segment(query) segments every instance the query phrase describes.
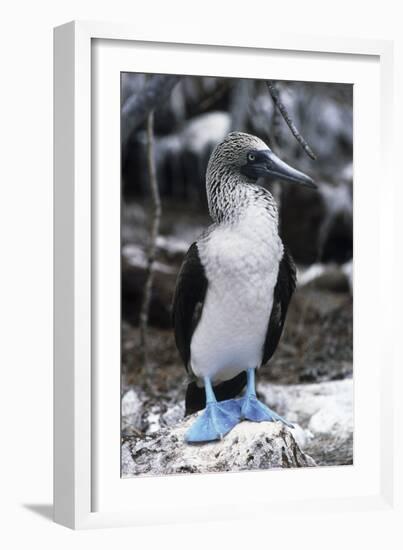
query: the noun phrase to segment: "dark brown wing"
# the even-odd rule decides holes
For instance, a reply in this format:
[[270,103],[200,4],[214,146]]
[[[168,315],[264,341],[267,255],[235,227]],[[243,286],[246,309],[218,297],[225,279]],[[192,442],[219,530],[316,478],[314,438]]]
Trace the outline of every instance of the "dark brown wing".
[[201,263],[196,243],[193,243],[189,249],[185,257],[178,276],[173,302],[172,317],[176,344],[184,364],[187,370],[189,365],[191,339],[201,315],[208,284],[203,265]]
[[294,262],[288,250],[284,247],[284,254],[279,266],[279,270],[277,282],[274,291],[274,295],[273,304],[268,326],[264,347],[262,364],[265,364],[271,358],[275,351],[279,342],[283,329],[289,303],[296,286],[296,270]]

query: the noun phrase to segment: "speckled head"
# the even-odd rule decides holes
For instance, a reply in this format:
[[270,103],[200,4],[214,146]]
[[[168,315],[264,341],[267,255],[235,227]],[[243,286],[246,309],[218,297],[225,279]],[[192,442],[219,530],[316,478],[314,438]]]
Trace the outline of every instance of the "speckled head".
[[207,181],[228,176],[238,177],[239,181],[252,183],[256,182],[258,178],[266,176],[275,179],[286,180],[302,184],[306,186],[315,188],[316,186],[312,179],[308,176],[288,165],[276,156],[264,142],[256,136],[240,132],[232,132],[226,137],[224,141],[217,145],[210,158],[207,171]]
[[232,132],[219,144],[218,144],[211,155],[209,164],[212,168],[216,165],[224,165],[228,168],[232,168],[236,171],[239,172],[243,166],[247,164],[248,160],[248,154],[252,151],[263,151],[268,149],[268,146],[258,137],[246,133],[238,132]]

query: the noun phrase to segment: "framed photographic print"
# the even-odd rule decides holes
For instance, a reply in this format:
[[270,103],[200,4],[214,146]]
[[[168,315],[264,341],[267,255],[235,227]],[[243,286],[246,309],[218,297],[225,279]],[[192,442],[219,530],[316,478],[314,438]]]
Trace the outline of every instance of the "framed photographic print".
[[277,35],[229,42],[208,37],[200,44],[185,35],[151,37],[125,25],[70,23],[55,29],[55,521],[74,528],[260,517],[285,507],[290,514],[307,505],[313,509],[384,509],[393,505],[393,483],[392,353],[386,345],[387,327],[375,322],[385,310],[393,276],[382,261],[393,242],[387,213],[393,199],[391,190],[378,195],[379,177],[386,187],[390,168],[392,101],[392,44],[385,42]]

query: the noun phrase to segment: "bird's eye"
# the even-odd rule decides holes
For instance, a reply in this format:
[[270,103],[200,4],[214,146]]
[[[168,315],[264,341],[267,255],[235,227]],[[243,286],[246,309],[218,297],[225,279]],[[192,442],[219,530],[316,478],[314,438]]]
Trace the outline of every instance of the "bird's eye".
[[255,155],[253,153],[249,153],[248,156],[248,160],[252,162],[255,160]]

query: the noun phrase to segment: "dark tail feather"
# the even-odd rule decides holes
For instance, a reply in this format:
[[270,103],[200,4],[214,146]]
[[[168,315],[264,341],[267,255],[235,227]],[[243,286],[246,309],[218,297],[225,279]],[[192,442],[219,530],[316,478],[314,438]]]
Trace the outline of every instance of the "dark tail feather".
[[[240,393],[246,384],[246,372],[242,372],[232,379],[221,383],[214,387],[214,392],[218,401],[234,398]],[[200,410],[205,408],[206,404],[204,387],[199,388],[195,382],[190,382],[187,388],[185,400],[185,416],[192,414]]]

